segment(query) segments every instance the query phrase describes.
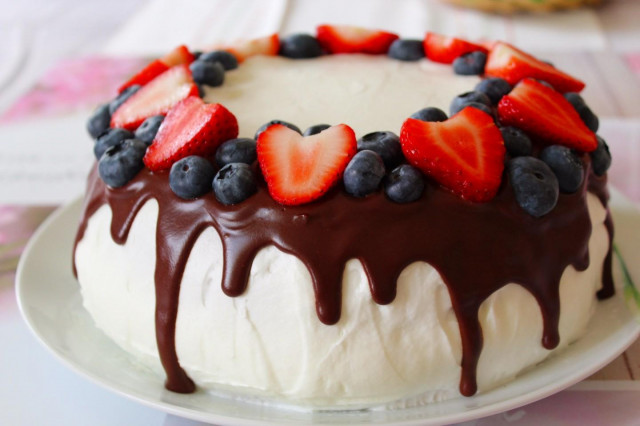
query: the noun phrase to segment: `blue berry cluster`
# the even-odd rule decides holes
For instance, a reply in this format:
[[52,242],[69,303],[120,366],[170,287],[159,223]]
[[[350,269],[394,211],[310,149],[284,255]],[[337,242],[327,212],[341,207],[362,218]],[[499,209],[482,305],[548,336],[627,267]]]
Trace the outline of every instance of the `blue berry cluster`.
[[224,83],[225,71],[236,69],[238,66],[237,58],[232,54],[228,52],[219,50],[200,54],[196,60],[192,62],[189,66],[194,82],[200,86],[218,87]]

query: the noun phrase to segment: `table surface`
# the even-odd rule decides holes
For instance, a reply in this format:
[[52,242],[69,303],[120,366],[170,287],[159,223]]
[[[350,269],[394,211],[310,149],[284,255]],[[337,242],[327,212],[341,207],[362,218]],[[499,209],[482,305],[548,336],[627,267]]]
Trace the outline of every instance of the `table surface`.
[[[22,425],[129,424],[190,425],[198,423],[162,413],[106,391],[66,369],[35,341],[20,317],[15,300],[14,281],[16,262],[30,234],[53,209],[80,194],[91,155],[82,126],[92,106],[110,97],[118,83],[151,56],[163,53],[179,43],[198,48],[243,36],[258,36],[273,32],[308,31],[320,22],[348,23],[390,29],[409,37],[419,37],[427,29],[474,38],[506,39],[548,59],[588,82],[584,96],[602,120],[600,133],[609,143],[614,159],[609,180],[631,200],[640,203],[640,30],[640,2],[629,0],[609,0],[599,9],[549,15],[493,16],[455,8],[427,0],[402,0],[395,2],[356,0],[346,6],[339,0],[316,2],[305,0],[182,1],[179,6],[168,0],[111,0],[107,2],[83,2],[71,0],[36,0],[18,3],[0,0],[6,13],[0,16],[0,113],[0,340],[4,342],[0,357],[0,424]],[[546,421],[557,406],[564,404],[599,404],[591,398],[583,398],[584,392],[605,393],[598,408],[618,424],[640,424],[640,407],[628,404],[640,397],[640,341],[635,342],[622,356],[581,384],[528,407],[467,424],[504,424],[531,425]],[[570,418],[552,417],[556,424],[572,424]],[[42,144],[43,136],[57,144]],[[51,161],[62,155],[66,161]]]

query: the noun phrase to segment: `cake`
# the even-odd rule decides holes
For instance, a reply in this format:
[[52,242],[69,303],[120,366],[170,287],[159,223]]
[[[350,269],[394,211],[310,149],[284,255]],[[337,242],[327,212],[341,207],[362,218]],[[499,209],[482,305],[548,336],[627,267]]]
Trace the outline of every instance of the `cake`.
[[264,401],[317,408],[372,406],[412,398],[425,402],[477,394],[505,383],[581,337],[598,302],[613,294],[610,251],[613,228],[607,205],[606,172],[611,160],[605,140],[596,135],[598,120],[578,93],[585,85],[579,80],[503,42],[480,43],[428,33],[423,40],[407,40],[389,32],[323,24],[315,34],[276,35],[195,53],[182,46],[153,62],[123,85],[117,98],[95,110],[87,125],[98,161],[90,174],[74,252],[74,265],[85,307],[99,328],[143,367],[166,377],[166,389],[183,393],[212,390]]

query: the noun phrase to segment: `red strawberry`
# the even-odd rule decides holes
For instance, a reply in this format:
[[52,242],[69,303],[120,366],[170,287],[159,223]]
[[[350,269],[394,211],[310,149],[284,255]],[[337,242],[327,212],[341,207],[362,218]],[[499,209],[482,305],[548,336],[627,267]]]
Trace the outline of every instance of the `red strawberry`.
[[588,152],[596,149],[598,144],[595,134],[589,130],[571,104],[558,92],[532,79],[524,79],[510,93],[502,98],[498,105],[498,112],[501,123],[508,126],[515,126],[549,144],[560,144],[575,149]]
[[464,54],[476,51],[481,51],[485,53],[488,51],[483,45],[477,44],[461,39],[453,37],[449,37],[435,33],[428,32],[425,37],[423,44],[426,56],[432,61],[449,64],[452,63],[455,59]]
[[322,47],[329,53],[356,53],[379,54],[385,54],[394,40],[398,39],[398,35],[388,32],[363,28],[354,26],[321,25],[317,27],[317,38]]
[[163,121],[153,142],[148,148],[143,160],[148,169],[155,171],[169,169],[174,162],[191,155],[197,155],[207,157],[214,155],[217,148],[222,142],[238,137],[238,124],[234,115],[220,104],[205,104],[199,97],[191,96],[177,103],[169,112]]
[[198,88],[194,83],[187,65],[180,65],[171,68],[158,76],[139,90],[122,104],[115,112],[111,118],[111,127],[121,127],[130,130],[134,130],[147,118],[154,115],[165,114],[178,102],[192,95],[198,95]]
[[185,64],[190,64],[195,58],[187,48],[186,46],[182,45],[174,49],[162,58],[153,61],[149,64],[120,87],[118,91],[121,92],[131,85],[144,85],[173,66]]
[[490,115],[473,107],[467,107],[444,122],[427,122],[410,118],[403,123],[400,136],[403,152],[408,161],[445,187],[467,200],[477,202],[485,202],[491,200],[496,194],[500,185],[504,164],[505,149],[501,133]]
[[511,45],[498,41],[489,53],[484,73],[488,76],[503,78],[513,85],[525,78],[533,78],[545,81],[552,85],[558,92],[579,92],[584,88],[585,84],[581,81],[526,53],[517,49]]
[[261,55],[274,56],[278,54],[279,48],[279,37],[277,33],[275,33],[269,36],[247,40],[239,40],[229,45],[215,47],[218,49],[227,51],[233,54],[240,63],[252,56]]
[[342,124],[333,126],[315,135],[305,137],[281,124],[274,124],[259,135],[257,143],[257,153],[259,162],[271,196],[278,202],[285,205],[297,205],[307,203],[317,199],[329,190],[341,177],[346,166],[357,150],[355,134],[349,126]]

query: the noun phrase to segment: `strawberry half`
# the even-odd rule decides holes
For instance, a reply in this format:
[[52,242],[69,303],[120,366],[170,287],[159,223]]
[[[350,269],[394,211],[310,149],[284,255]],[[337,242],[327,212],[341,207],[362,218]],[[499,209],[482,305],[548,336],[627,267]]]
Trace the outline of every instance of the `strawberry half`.
[[178,102],[192,95],[198,95],[198,89],[193,80],[188,65],[180,65],[171,68],[158,76],[139,90],[122,104],[115,112],[111,118],[111,127],[119,127],[134,131],[146,118],[154,115],[165,114]]
[[191,53],[186,46],[182,45],[174,49],[162,58],[155,60],[150,63],[143,69],[136,74],[118,89],[119,94],[127,88],[133,85],[144,85],[173,66],[185,64],[188,65],[196,58]]
[[427,122],[410,118],[403,123],[400,138],[403,152],[408,161],[443,186],[465,199],[475,202],[485,202],[494,198],[500,186],[504,163],[505,149],[501,133],[490,115],[473,107],[467,107],[444,122]]
[[498,113],[500,122],[504,125],[517,127],[528,133],[537,137],[547,144],[559,144],[582,151],[589,152],[595,150],[598,144],[595,134],[588,129],[572,105],[558,92],[532,79],[524,79],[510,93],[502,98],[498,105]]
[[239,40],[229,45],[215,47],[218,49],[227,51],[235,56],[239,63],[240,63],[252,56],[260,55],[273,56],[278,54],[280,44],[278,34],[276,33],[269,36],[247,40]]
[[327,192],[341,177],[348,163],[358,150],[354,132],[349,126],[342,124],[333,126],[316,135],[305,137],[281,124],[274,124],[261,133],[257,141],[257,152],[258,160],[272,198],[283,205],[297,205],[307,203],[317,199]]
[[169,169],[173,163],[187,156],[196,155],[207,157],[214,155],[218,146],[225,141],[236,138],[238,134],[238,124],[235,116],[220,104],[205,104],[199,97],[191,96],[177,103],[169,112],[163,121],[152,144],[148,148],[143,160],[148,169],[156,171]]
[[476,51],[480,51],[486,53],[488,52],[487,48],[482,45],[473,43],[465,40],[453,37],[449,37],[439,34],[431,32],[427,32],[423,44],[425,53],[427,58],[435,62],[450,64],[457,58],[464,54]]
[[325,51],[335,54],[340,53],[355,53],[378,54],[384,54],[388,51],[389,47],[395,40],[399,38],[396,34],[379,30],[375,30],[353,26],[341,25],[321,25],[317,27],[317,39]]
[[547,82],[560,92],[579,92],[586,86],[583,82],[524,52],[508,44],[498,41],[490,51],[487,60],[484,73],[488,76],[499,77],[504,79],[513,85],[526,78],[532,78],[542,80]]

